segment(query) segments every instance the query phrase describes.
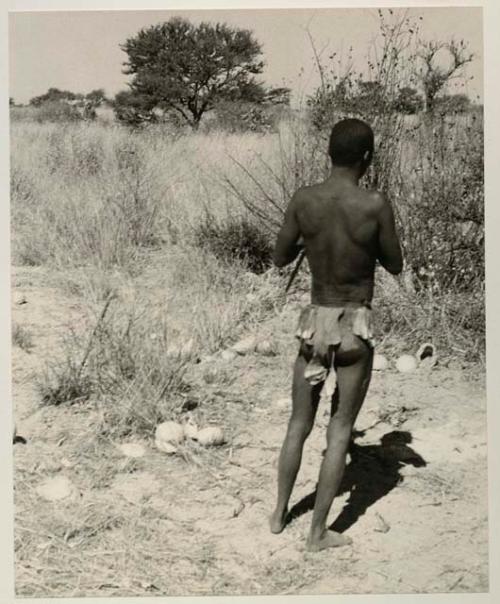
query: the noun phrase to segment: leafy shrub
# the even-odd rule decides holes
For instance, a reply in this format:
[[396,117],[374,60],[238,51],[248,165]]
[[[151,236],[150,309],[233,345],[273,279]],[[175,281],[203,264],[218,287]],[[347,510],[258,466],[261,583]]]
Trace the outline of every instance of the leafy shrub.
[[218,221],[207,212],[194,231],[195,242],[198,247],[209,250],[217,259],[229,262],[236,260],[243,262],[250,271],[256,273],[262,273],[271,265],[272,257],[272,246],[269,238],[257,224],[256,222],[244,217],[231,216],[223,221]]
[[77,108],[63,101],[47,101],[40,105],[34,113],[34,120],[40,123],[47,122],[73,122],[82,120],[83,118]]
[[216,109],[216,118],[213,122],[216,128],[229,132],[235,133],[248,131],[253,132],[268,132],[274,129],[279,118],[282,113],[282,107],[276,107],[258,103],[241,101],[226,101],[219,104]]
[[413,132],[414,163],[415,175],[393,184],[393,195],[398,201],[397,206],[401,231],[407,264],[414,274],[416,285],[421,289],[431,289],[435,292],[454,291],[476,291],[484,281],[484,236],[483,137],[482,120],[473,114],[450,119],[433,113],[433,117],[423,121],[420,128]]

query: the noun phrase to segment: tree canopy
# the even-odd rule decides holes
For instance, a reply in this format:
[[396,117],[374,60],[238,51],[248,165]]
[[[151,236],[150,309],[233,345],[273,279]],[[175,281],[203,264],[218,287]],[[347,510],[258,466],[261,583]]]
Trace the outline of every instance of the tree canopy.
[[[421,42],[417,55],[421,59],[423,66],[421,76],[425,99],[426,110],[431,112],[434,108],[436,99],[440,93],[444,90],[449,81],[460,76],[462,73],[464,66],[473,60],[474,55],[468,52],[467,45],[463,40],[459,41],[452,40],[449,42],[435,41]],[[450,60],[448,65],[444,66],[437,63],[437,56],[443,52],[447,53]]]
[[129,84],[131,96],[127,99],[144,112],[150,112],[155,108],[176,110],[192,127],[196,128],[205,112],[213,107],[218,100],[226,98],[257,97],[262,96],[262,91],[254,76],[262,72],[264,63],[260,60],[261,48],[249,30],[233,28],[223,23],[202,23],[196,26],[187,20],[176,17],[166,22],[141,29],[137,35],[128,39],[121,47],[128,55],[124,73],[134,76]]

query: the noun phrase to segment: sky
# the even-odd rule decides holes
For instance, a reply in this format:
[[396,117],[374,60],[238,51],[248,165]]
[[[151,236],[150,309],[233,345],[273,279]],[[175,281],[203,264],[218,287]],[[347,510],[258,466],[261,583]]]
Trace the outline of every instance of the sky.
[[[9,14],[9,94],[18,103],[27,103],[30,98],[44,93],[50,87],[85,93],[97,88],[104,88],[109,97],[125,87],[129,77],[121,73],[126,56],[119,45],[144,27],[164,21],[175,15],[183,16],[196,23],[203,21],[222,21],[234,26],[250,29],[262,46],[266,66],[261,78],[268,86],[287,86],[292,88],[295,99],[303,98],[319,84],[319,78],[314,66],[312,49],[307,28],[324,60],[335,50],[345,59],[352,45],[355,69],[365,69],[367,52],[378,32],[377,9],[326,9],[223,10],[115,11],[18,12]],[[420,38],[448,41],[451,37],[465,40],[475,59],[467,67],[468,82],[456,81],[454,91],[465,92],[474,99],[483,97],[483,50],[481,9],[472,7],[410,8],[407,15],[419,24]],[[404,9],[394,9],[394,18]]]

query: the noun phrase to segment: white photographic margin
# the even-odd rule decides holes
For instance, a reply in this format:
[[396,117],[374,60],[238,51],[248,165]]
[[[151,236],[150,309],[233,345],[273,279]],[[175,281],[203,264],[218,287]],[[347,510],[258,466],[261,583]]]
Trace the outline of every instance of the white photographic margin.
[[[412,7],[418,8],[437,7],[483,7],[484,63],[486,262],[488,437],[490,592],[483,594],[412,594],[382,595],[238,597],[128,598],[78,598],[36,599],[37,602],[73,603],[80,601],[86,604],[113,601],[123,604],[141,602],[167,602],[171,604],[193,602],[219,603],[232,601],[244,603],[263,602],[282,604],[293,602],[336,603],[416,604],[420,603],[445,604],[473,604],[498,602],[500,597],[500,489],[498,483],[500,472],[500,411],[498,397],[500,390],[500,276],[498,257],[500,253],[500,237],[497,230],[500,226],[500,183],[497,174],[500,163],[500,26],[500,2],[496,0],[439,1],[357,0],[346,1],[324,0],[204,0],[147,0],[143,2],[128,0],[10,0],[2,3],[0,18],[0,80],[3,92],[0,107],[1,158],[0,167],[0,229],[1,294],[0,303],[1,330],[0,361],[0,428],[2,432],[0,440],[1,517],[0,528],[0,602],[14,602],[13,509],[11,425],[12,421],[10,371],[10,266],[9,170],[8,47],[8,11],[53,11],[207,9],[335,8]],[[15,598],[16,603],[34,601],[30,599]]]

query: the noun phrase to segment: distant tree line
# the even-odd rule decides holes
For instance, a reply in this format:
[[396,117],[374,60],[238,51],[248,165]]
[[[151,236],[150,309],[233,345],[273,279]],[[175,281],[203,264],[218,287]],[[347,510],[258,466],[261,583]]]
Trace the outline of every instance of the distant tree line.
[[[197,129],[206,113],[215,110],[235,127],[240,123],[251,128],[266,127],[270,108],[290,105],[290,89],[286,87],[267,87],[256,78],[263,72],[262,48],[250,30],[234,28],[224,23],[203,23],[196,25],[185,19],[175,17],[166,22],[144,28],[120,46],[127,56],[123,71],[131,77],[127,89],[117,93],[113,99],[107,99],[104,89],[93,90],[86,95],[52,87],[46,93],[32,98],[28,103],[34,107],[52,105],[54,112],[78,118],[92,119],[96,118],[96,108],[106,103],[112,107],[118,121],[133,125],[169,120]],[[331,110],[370,115],[373,111],[415,114],[421,111],[455,113],[469,111],[472,101],[464,94],[444,94],[447,84],[462,73],[462,68],[474,58],[463,41],[439,42],[420,42],[416,57],[421,62],[419,71],[420,91],[410,85],[402,85],[388,92],[387,86],[379,79],[364,80],[349,73],[343,77],[319,86],[307,100],[312,121],[319,126],[331,115]],[[438,53],[447,53],[450,59],[445,67],[435,59]],[[14,100],[9,98],[10,105],[15,105]]]

